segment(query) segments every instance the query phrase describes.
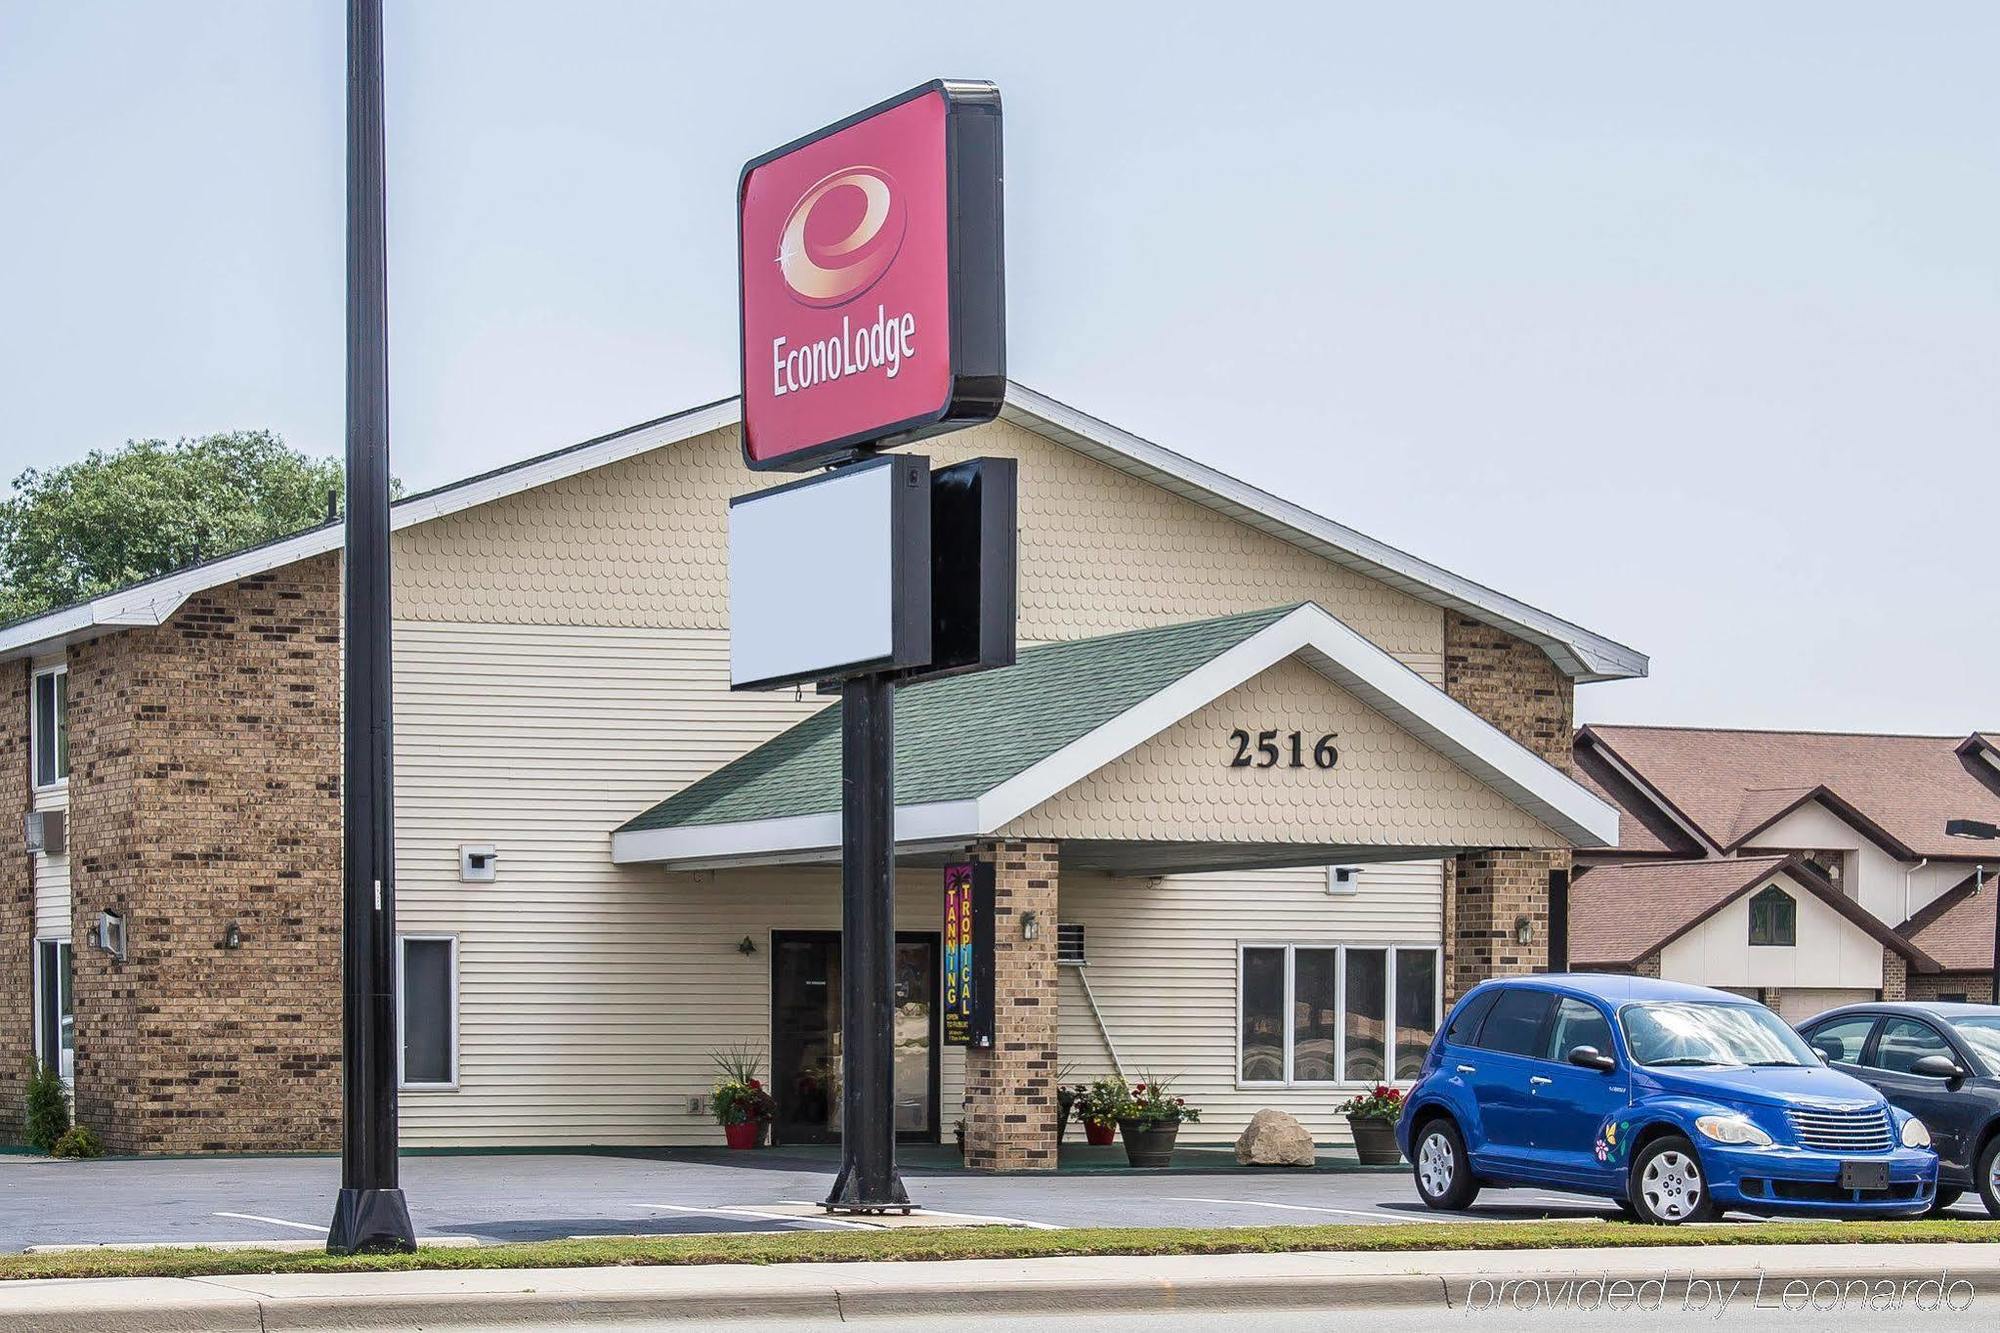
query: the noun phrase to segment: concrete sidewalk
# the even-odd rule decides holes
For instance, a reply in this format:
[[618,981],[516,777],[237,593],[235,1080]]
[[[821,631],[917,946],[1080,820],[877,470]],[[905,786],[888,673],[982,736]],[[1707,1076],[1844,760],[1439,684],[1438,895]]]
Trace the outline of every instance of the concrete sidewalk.
[[1333,1253],[461,1271],[0,1282],[0,1328],[34,1328],[40,1333],[207,1330],[344,1329],[518,1325],[529,1327],[612,1321],[802,1320],[828,1324],[865,1317],[1060,1314],[1081,1309],[1254,1311],[1386,1307],[1535,1309],[1575,1301],[1619,1300],[1615,1282],[1631,1283],[1643,1299],[1655,1288],[1671,1310],[1698,1302],[1711,1311],[1725,1295],[1738,1308],[1782,1308],[1787,1282],[1803,1282],[1821,1297],[1849,1283],[1938,1284],[1921,1290],[1957,1312],[2000,1296],[2000,1246],[1965,1244],[1835,1245],[1369,1253]]

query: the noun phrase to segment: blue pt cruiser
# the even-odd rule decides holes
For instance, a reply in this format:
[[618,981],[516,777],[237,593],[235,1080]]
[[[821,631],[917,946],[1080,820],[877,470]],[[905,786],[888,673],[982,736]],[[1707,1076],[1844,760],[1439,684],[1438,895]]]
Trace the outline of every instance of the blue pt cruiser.
[[1828,1069],[1770,1009],[1726,992],[1634,977],[1578,974],[1484,982],[1459,1001],[1429,1051],[1396,1130],[1426,1205],[1463,1210],[1484,1186],[1543,1186],[1607,1197],[1641,1221],[1669,1224],[1706,1220],[1727,1209],[1766,1213],[1920,1214],[1929,1207],[1939,1166],[1925,1126],[1858,1080]]

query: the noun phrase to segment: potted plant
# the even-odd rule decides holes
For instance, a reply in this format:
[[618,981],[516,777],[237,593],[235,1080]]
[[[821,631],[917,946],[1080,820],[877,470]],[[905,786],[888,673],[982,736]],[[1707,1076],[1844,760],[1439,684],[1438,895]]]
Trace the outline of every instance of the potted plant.
[[1067,1126],[1073,1113],[1075,1101],[1080,1090],[1078,1086],[1066,1082],[1074,1068],[1074,1064],[1064,1064],[1057,1070],[1056,1137],[1059,1149],[1065,1137]]
[[1369,1092],[1354,1095],[1336,1109],[1348,1119],[1359,1162],[1364,1165],[1397,1166],[1402,1159],[1395,1140],[1394,1126],[1402,1113],[1404,1102],[1403,1093],[1392,1085],[1380,1084]]
[[955,1124],[955,1138],[958,1152],[962,1162],[964,1157],[966,1145],[966,1121],[961,1117]]
[[1118,1118],[1119,1129],[1126,1148],[1129,1164],[1134,1167],[1165,1167],[1170,1164],[1180,1125],[1200,1121],[1200,1112],[1183,1098],[1171,1094],[1171,1079],[1148,1078],[1130,1086]]
[[1084,1125],[1087,1143],[1093,1146],[1107,1146],[1115,1140],[1121,1110],[1130,1095],[1123,1077],[1101,1078],[1072,1089],[1072,1112]]
[[727,1144],[732,1149],[750,1149],[762,1146],[776,1109],[775,1101],[756,1076],[757,1063],[754,1055],[744,1049],[713,1054],[711,1058],[719,1072],[711,1092],[710,1106],[717,1123],[723,1127]]

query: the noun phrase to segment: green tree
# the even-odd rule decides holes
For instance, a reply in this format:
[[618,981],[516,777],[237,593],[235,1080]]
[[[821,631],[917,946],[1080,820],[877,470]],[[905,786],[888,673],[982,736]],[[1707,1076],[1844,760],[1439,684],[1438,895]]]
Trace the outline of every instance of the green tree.
[[0,620],[30,615],[317,525],[327,517],[328,495],[342,487],[343,468],[337,459],[316,458],[291,450],[273,431],[232,431],[169,443],[160,439],[132,440],[114,451],[94,450],[84,459],[45,471],[31,467],[14,480],[14,495],[0,503]]

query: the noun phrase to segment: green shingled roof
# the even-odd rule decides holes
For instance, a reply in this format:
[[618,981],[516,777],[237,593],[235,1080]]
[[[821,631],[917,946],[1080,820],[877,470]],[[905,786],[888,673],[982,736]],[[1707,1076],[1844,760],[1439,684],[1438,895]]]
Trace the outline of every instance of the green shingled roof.
[[[907,685],[896,692],[896,805],[903,806],[976,798],[1107,722],[1296,609],[1288,606],[1216,619],[1028,648],[1013,667]],[[627,822],[618,832],[705,826],[836,812],[840,807],[840,706],[836,703]]]

